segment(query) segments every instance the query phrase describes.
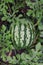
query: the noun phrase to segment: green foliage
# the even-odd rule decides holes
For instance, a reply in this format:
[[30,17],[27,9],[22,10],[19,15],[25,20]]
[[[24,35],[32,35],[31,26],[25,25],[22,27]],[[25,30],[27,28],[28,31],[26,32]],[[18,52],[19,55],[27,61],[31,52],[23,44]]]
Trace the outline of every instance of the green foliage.
[[[36,46],[36,50],[32,49],[28,52],[28,54],[24,52],[20,55],[21,54],[17,54],[17,55],[12,57],[8,56],[6,57],[3,53],[3,57],[2,57],[5,62],[6,60],[10,62],[9,63],[13,64],[26,65],[26,64],[29,65],[29,64],[32,65],[30,64],[34,65],[38,65],[38,62],[40,58],[42,55],[41,47],[39,46],[41,46],[39,42]],[[40,49],[37,50],[37,48],[38,44]],[[39,50],[40,50],[40,51],[39,52]],[[16,60],[16,58],[17,58],[17,59]]]
[[[40,42],[36,45],[35,49],[26,48],[26,51],[21,53],[22,54],[17,53],[19,54],[15,54],[17,55],[12,57],[8,55],[7,57],[6,53],[9,52],[10,54],[10,51],[15,50],[16,47],[18,50],[17,46],[13,47],[15,46],[11,43],[14,43],[14,26],[17,21],[17,24],[19,20],[19,22],[22,21],[23,21],[24,24],[24,22],[27,23],[27,20],[27,19],[33,23],[34,21],[35,23],[34,18],[38,19],[37,20],[37,22],[34,26],[33,24],[33,29],[35,25],[36,27],[38,25],[39,30],[42,29],[43,29],[43,25],[42,25],[41,21],[43,14],[43,0],[35,0],[35,2],[32,2],[32,0],[0,0],[0,25],[3,21],[4,24],[4,22],[8,22],[12,25],[9,25],[9,28],[8,30],[8,26],[7,26],[3,24],[0,26],[0,59],[1,57],[4,62],[8,61],[10,63],[16,65],[14,64],[21,65],[32,65],[30,64],[34,65],[38,65],[38,62],[41,56],[43,55],[41,49],[42,46],[40,45],[41,43]],[[19,9],[22,8],[23,9],[26,5],[30,7],[32,9],[28,9],[26,13],[26,15],[25,12],[23,14],[25,14],[24,16],[26,17],[23,19],[26,19],[26,20],[24,20],[20,19],[20,17],[23,18],[23,15],[22,14],[20,14],[17,18],[15,13],[19,12]],[[35,29],[35,37],[36,35],[37,34],[39,34],[39,32],[37,33],[37,32]],[[31,17],[31,15],[33,19],[32,20],[28,17]],[[34,34],[32,31],[33,35],[34,35]],[[32,39],[33,41],[33,38]]]

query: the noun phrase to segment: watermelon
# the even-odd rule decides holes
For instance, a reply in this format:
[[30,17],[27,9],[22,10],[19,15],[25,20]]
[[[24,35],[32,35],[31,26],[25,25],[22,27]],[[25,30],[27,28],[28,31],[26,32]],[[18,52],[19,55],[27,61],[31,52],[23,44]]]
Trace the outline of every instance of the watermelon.
[[21,19],[23,20],[20,19],[20,20],[14,23],[12,23],[10,27],[10,31],[12,35],[12,39],[11,37],[14,48],[19,49],[21,49],[29,47],[32,45],[36,35],[34,26],[32,22],[25,19]]

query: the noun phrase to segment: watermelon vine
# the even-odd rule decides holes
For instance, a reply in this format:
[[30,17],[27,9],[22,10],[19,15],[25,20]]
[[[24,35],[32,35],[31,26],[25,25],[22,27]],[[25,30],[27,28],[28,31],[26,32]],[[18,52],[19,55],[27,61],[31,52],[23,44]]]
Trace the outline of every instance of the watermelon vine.
[[[0,0],[0,59],[5,63],[11,64],[9,63],[16,65],[31,65],[32,62],[32,65],[36,65],[35,64],[37,65],[38,63],[39,58],[37,57],[40,57],[42,54],[40,40],[39,42],[40,38],[39,40],[40,36],[40,29],[39,25],[41,22],[43,14],[43,0]],[[39,44],[39,48],[38,46]],[[34,48],[35,46],[35,50]]]

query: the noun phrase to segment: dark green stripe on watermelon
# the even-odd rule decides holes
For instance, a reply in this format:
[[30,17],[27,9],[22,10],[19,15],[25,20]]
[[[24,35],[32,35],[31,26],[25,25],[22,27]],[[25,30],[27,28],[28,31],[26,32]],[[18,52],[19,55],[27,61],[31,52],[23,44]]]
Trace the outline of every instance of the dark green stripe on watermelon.
[[27,38],[26,31],[26,25],[24,23],[24,43],[23,47],[25,47],[26,43],[26,36]]
[[[30,26],[31,26],[30,22],[28,25],[30,29],[30,40],[28,46],[29,48],[30,46],[31,41],[32,43],[32,30]],[[29,26],[29,24],[30,24],[30,25]]]
[[19,39],[18,44],[18,48],[21,48],[20,39],[20,35],[21,27],[21,23],[19,21],[19,31],[18,29],[19,33]]

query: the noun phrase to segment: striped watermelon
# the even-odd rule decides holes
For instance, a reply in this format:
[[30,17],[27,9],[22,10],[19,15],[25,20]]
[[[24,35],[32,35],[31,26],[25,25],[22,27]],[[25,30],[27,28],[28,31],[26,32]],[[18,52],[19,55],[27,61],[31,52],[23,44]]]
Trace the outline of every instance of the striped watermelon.
[[35,30],[35,29],[32,22],[28,21],[29,20],[22,19],[22,20],[15,22],[17,23],[12,23],[10,29],[11,27],[12,40],[13,44],[16,49],[19,49],[29,47],[31,46],[35,38],[35,33],[36,35]]

